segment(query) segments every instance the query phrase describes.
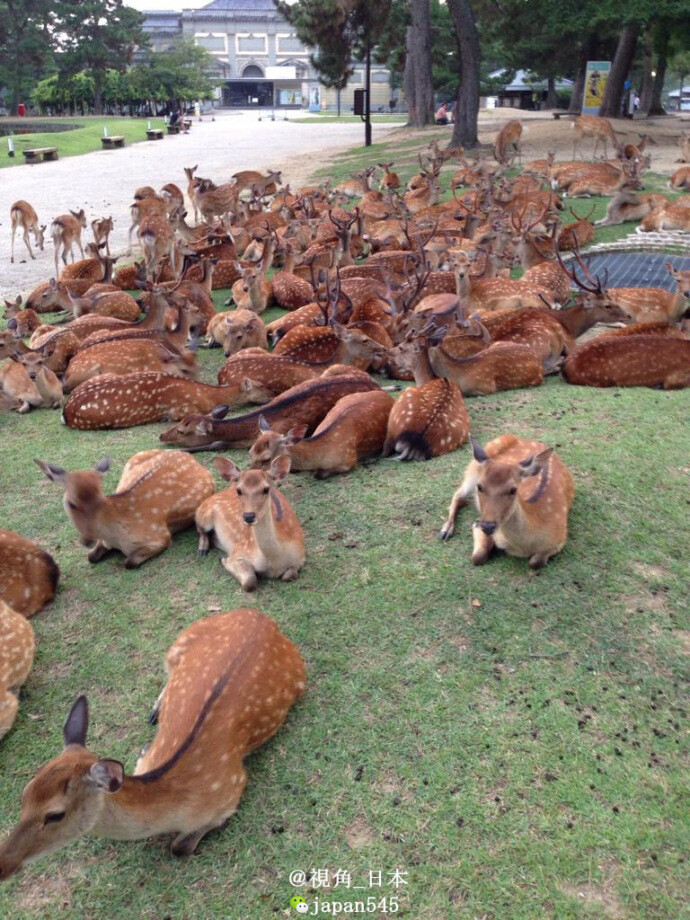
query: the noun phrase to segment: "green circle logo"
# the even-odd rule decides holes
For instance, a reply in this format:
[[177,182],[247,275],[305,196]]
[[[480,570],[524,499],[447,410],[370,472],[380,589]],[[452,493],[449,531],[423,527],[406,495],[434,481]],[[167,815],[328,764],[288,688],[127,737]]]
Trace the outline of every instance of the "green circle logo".
[[303,897],[296,895],[291,898],[290,902],[290,906],[300,913],[306,913],[308,909],[308,905]]

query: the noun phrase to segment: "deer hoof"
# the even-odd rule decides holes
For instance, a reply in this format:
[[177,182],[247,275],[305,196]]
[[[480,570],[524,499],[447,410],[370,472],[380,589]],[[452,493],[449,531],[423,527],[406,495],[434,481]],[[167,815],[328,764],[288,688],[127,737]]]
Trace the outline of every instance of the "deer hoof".
[[446,525],[445,524],[439,533],[439,539],[445,542],[452,538],[454,532],[453,528]]

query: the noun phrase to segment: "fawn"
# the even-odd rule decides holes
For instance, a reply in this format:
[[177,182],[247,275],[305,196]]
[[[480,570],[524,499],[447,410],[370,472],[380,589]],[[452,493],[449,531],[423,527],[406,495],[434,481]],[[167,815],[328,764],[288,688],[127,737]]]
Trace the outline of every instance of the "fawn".
[[25,617],[31,617],[54,598],[59,578],[59,568],[51,556],[25,537],[8,530],[0,529],[0,598]]
[[16,693],[30,673],[33,661],[35,642],[33,627],[25,618],[0,599],[0,739],[11,729],[17,712],[19,703]]

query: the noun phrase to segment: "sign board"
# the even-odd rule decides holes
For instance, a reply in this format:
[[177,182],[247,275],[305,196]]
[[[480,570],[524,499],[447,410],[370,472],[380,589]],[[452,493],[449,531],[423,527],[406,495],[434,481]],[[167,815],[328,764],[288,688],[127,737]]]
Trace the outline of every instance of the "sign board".
[[585,83],[582,110],[583,113],[597,113],[603,101],[605,91],[611,68],[611,61],[588,61],[586,68]]
[[361,116],[365,114],[365,104],[366,90],[362,89],[354,90],[354,114]]
[[318,85],[314,86],[312,85],[309,89],[309,112],[321,112],[321,107],[320,88]]
[[267,66],[265,69],[265,78],[271,80],[296,80],[297,76],[296,67],[292,66]]

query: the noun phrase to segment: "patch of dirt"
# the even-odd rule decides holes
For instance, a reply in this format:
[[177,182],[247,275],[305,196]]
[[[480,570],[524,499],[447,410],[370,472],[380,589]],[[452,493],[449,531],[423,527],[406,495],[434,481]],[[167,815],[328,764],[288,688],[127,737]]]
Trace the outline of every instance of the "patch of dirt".
[[670,576],[669,570],[662,566],[649,565],[644,563],[636,563],[633,564],[634,569],[647,581],[652,581],[667,578]]
[[614,861],[607,861],[601,865],[602,880],[598,885],[590,881],[579,884],[562,883],[559,887],[562,892],[585,904],[598,910],[601,920],[628,920],[628,913],[618,899],[616,893],[616,888],[620,874],[620,868]]
[[686,655],[690,655],[690,631],[684,630],[673,630],[672,633],[679,643],[682,653]]
[[53,874],[45,874],[26,876],[21,880],[17,894],[17,908],[29,914],[34,914],[43,916],[67,909],[73,906],[72,890],[75,883],[85,878],[88,870],[84,865],[74,863],[69,865],[67,871],[57,872]]
[[377,838],[374,832],[363,818],[359,817],[347,827],[345,829],[345,839],[348,845],[351,849],[358,850],[370,845]]

